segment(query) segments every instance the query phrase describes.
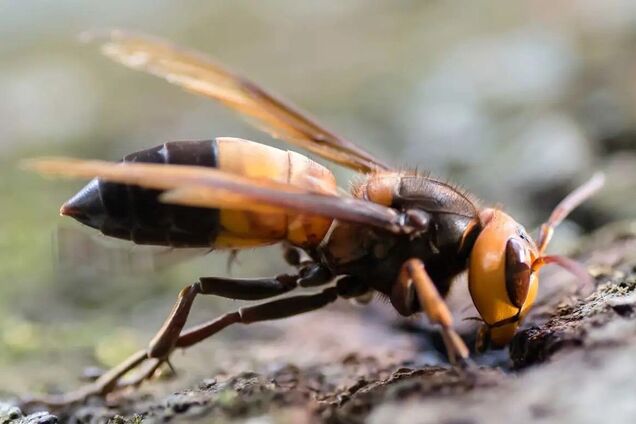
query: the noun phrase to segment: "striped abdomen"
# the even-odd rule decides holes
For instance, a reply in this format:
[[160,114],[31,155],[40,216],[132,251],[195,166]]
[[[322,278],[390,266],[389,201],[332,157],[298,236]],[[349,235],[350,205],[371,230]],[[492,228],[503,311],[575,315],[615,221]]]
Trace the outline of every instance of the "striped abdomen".
[[[101,231],[106,235],[132,241],[136,243],[180,247],[238,248],[264,245],[285,240],[299,246],[316,246],[324,237],[331,223],[330,219],[307,215],[276,213],[260,213],[221,209],[210,209],[163,204],[158,201],[159,191],[94,179],[62,207],[62,213]],[[319,192],[336,194],[336,184],[334,175],[325,168],[302,155],[241,139],[222,138],[216,140],[172,142],[125,156],[122,162],[142,162],[206,166],[245,176],[282,182]]]

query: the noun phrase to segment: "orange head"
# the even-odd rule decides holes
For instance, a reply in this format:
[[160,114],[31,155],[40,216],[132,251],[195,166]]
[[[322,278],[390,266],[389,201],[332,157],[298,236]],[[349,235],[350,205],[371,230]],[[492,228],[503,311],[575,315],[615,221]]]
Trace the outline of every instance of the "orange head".
[[468,278],[471,297],[484,323],[477,340],[478,350],[489,346],[502,347],[511,341],[521,321],[529,311],[536,297],[538,289],[538,270],[547,263],[555,263],[569,270],[581,278],[590,278],[586,271],[579,265],[564,257],[543,255],[552,236],[554,229],[570,211],[602,186],[603,182],[603,175],[597,175],[566,197],[555,209],[546,223],[542,225],[537,244],[533,241],[522,226],[501,210],[489,208],[483,210],[480,214],[482,229],[476,240],[470,255]]
[[494,346],[502,346],[508,343],[514,334],[521,320],[533,303],[537,293],[538,277],[532,268],[534,262],[539,256],[537,246],[527,234],[524,228],[505,213],[496,209],[486,209],[480,215],[483,227],[471,252],[469,270],[469,290],[474,303],[485,325],[482,333]]

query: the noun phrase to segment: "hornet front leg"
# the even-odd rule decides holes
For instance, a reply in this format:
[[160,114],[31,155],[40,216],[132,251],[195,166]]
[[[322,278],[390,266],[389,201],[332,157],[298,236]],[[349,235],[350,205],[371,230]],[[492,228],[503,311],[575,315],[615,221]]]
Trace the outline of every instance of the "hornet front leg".
[[390,299],[394,307],[403,315],[408,316],[419,311],[417,305],[426,314],[430,321],[440,326],[450,363],[462,368],[470,367],[469,350],[459,335],[453,328],[453,318],[447,306],[427,272],[421,260],[417,259],[409,259],[403,264],[396,282],[392,290]]

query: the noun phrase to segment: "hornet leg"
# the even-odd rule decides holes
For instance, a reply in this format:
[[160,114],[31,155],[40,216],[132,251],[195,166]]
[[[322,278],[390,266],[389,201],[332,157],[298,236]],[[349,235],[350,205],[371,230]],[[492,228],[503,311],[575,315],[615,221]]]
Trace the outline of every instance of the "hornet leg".
[[180,348],[187,348],[215,334],[230,325],[235,323],[248,324],[263,321],[273,320],[285,318],[322,308],[328,304],[334,302],[338,297],[338,289],[335,287],[330,287],[317,294],[309,295],[295,296],[272,301],[258,305],[241,308],[238,311],[226,314],[218,318],[185,331],[179,338],[176,343],[175,347]]
[[469,351],[462,339],[453,328],[453,318],[446,304],[442,298],[432,280],[426,271],[423,263],[417,259],[410,259],[403,264],[396,284],[393,289],[391,296],[391,302],[402,315],[410,315],[416,312],[416,299],[421,309],[433,323],[440,325],[450,364],[458,365],[462,368],[469,366]]
[[[338,296],[338,290],[335,286],[328,288],[317,294],[312,295],[294,296],[242,308],[235,312],[225,314],[218,318],[185,331],[179,335],[177,329],[181,330],[196,294],[216,294],[206,283],[222,281],[229,286],[230,279],[201,279],[201,289],[195,289],[196,284],[183,289],[170,315],[159,332],[153,339],[148,350],[141,350],[135,353],[92,383],[65,395],[23,400],[22,405],[26,407],[38,405],[45,405],[53,408],[83,401],[94,395],[103,396],[126,387],[139,384],[152,376],[161,364],[167,360],[169,355],[174,348],[187,348],[215,334],[230,325],[235,323],[248,324],[255,322],[285,318],[318,309],[336,300]],[[284,276],[282,283],[279,277],[272,279],[238,280],[237,287],[244,284],[248,287],[247,281],[256,282],[258,287],[271,286],[270,296],[266,296],[264,289],[260,298],[272,297],[290,290],[287,286],[290,276]],[[122,379],[126,374],[142,365],[146,366],[129,380]],[[243,293],[245,297],[254,295],[237,288],[233,293]]]
[[185,288],[180,292],[176,303],[161,328],[151,341],[148,350],[148,358],[163,358],[168,356],[172,350],[185,324],[192,305],[197,294],[212,295],[241,300],[259,300],[273,297],[287,292],[297,287],[298,276],[283,275],[273,278],[251,279],[201,278],[199,282]]

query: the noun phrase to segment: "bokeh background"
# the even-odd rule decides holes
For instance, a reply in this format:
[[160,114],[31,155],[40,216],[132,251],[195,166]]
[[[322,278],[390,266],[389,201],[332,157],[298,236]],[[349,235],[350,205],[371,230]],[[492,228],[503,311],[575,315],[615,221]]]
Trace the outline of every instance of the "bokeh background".
[[[74,388],[84,366],[110,366],[146,343],[168,311],[179,289],[201,275],[227,275],[227,254],[175,254],[108,241],[58,216],[59,205],[82,186],[82,182],[47,180],[19,169],[19,160],[33,156],[62,155],[117,160],[125,154],[168,141],[231,135],[282,146],[210,101],[183,92],[155,78],[132,72],[101,57],[96,46],[79,44],[77,35],[84,30],[118,27],[152,33],[212,54],[215,58],[310,111],[325,124],[393,164],[424,169],[463,185],[487,203],[501,204],[530,229],[535,228],[563,195],[598,169],[607,173],[607,188],[573,215],[560,230],[554,248],[563,251],[576,246],[579,235],[612,221],[636,216],[636,2],[624,0],[442,2],[438,1],[347,1],[295,2],[290,0],[213,2],[139,1],[0,1],[0,375],[0,394]],[[281,346],[285,331],[309,338],[299,317],[290,323],[232,329],[189,356],[175,359],[179,369],[205,358],[205,365],[251,360],[248,347],[270,346],[269,357],[300,361],[297,348]],[[277,248],[242,253],[232,270],[234,276],[269,276],[286,270]],[[349,309],[339,304],[321,324],[337,338],[365,324],[348,325]],[[236,307],[237,302],[200,298],[191,321],[195,323]],[[351,173],[337,168],[340,183],[346,187]],[[360,339],[361,347],[377,343],[372,334]]]

